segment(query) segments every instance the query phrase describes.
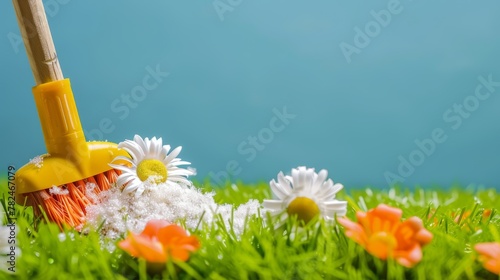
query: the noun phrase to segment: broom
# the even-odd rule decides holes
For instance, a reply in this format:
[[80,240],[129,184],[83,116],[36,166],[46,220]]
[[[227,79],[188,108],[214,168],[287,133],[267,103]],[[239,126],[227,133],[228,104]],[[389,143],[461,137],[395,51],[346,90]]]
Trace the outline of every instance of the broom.
[[126,152],[118,148],[116,144],[107,142],[86,142],[78,114],[69,79],[64,79],[59,63],[48,24],[42,0],[13,0],[19,25],[36,84],[32,89],[48,153],[40,157],[38,162],[30,162],[16,172],[16,202],[21,205],[33,206],[35,217],[45,217],[50,221],[57,223],[62,230],[65,224],[78,229],[84,221],[87,206],[96,202],[96,196],[99,192],[109,189],[115,182],[119,173],[108,165],[117,156],[129,156]]

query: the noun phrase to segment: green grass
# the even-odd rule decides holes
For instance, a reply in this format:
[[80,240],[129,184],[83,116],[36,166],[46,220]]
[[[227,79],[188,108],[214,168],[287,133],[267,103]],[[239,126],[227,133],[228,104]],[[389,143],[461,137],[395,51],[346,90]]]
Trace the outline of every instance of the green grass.
[[[433,241],[425,247],[423,261],[409,270],[392,261],[382,261],[373,257],[352,241],[346,238],[341,227],[328,225],[320,221],[304,228],[299,228],[296,221],[289,220],[282,229],[275,230],[273,223],[266,223],[262,217],[248,218],[246,231],[238,238],[232,231],[216,225],[224,223],[220,220],[211,225],[202,225],[194,234],[200,238],[202,246],[187,263],[169,263],[162,275],[148,275],[145,262],[136,260],[120,250],[109,252],[101,248],[98,233],[92,232],[84,235],[69,229],[64,232],[68,236],[63,242],[58,238],[60,232],[56,225],[40,223],[35,230],[31,211],[17,207],[18,242],[23,254],[17,257],[16,264],[17,276],[0,275],[0,279],[90,279],[293,279],[497,279],[499,278],[483,269],[472,249],[475,242],[500,241],[500,217],[499,213],[500,197],[496,189],[462,188],[458,187],[446,190],[396,187],[388,190],[380,190],[372,188],[354,189],[346,188],[338,197],[349,202],[347,217],[353,219],[355,211],[370,209],[382,203],[401,208],[404,218],[415,216],[421,217],[426,227],[435,235]],[[252,198],[261,200],[270,196],[268,184],[246,185],[239,183],[237,187],[214,188],[217,202],[224,203],[240,204]],[[481,216],[486,209],[493,209],[493,214],[486,219]],[[209,186],[203,185],[203,189],[212,190]]]

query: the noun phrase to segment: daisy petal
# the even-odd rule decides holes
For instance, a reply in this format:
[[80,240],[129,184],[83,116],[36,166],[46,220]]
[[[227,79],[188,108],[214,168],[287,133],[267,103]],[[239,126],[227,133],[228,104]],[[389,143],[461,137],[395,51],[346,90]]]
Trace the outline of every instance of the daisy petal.
[[311,187],[311,192],[313,193],[317,193],[323,185],[323,184],[326,179],[328,175],[328,172],[324,169],[323,168],[315,177],[314,181]]
[[273,210],[278,210],[282,209],[283,205],[283,201],[279,200],[264,200],[263,203],[264,208],[267,208]]
[[166,164],[170,163],[170,161],[178,156],[182,149],[182,146],[179,146],[170,152],[170,154],[162,161]]
[[283,187],[281,184],[277,184],[273,179],[270,183],[270,186],[275,196],[280,199],[283,199],[289,196],[289,193],[288,189],[284,188]]

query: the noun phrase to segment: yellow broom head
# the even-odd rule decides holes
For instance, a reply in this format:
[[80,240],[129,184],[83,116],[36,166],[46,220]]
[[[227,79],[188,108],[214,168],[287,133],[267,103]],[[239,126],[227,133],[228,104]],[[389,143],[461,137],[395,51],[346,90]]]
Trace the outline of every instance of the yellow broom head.
[[64,224],[74,227],[79,227],[84,221],[86,205],[96,202],[97,193],[108,189],[115,183],[119,173],[108,165],[118,156],[128,156],[127,152],[118,148],[117,144],[108,142],[86,142],[80,122],[69,79],[37,85],[33,91],[48,153],[40,157],[38,161],[28,163],[16,172],[16,200],[20,205],[33,206],[36,215],[41,215],[43,210],[46,214],[48,219],[56,223],[62,228]]

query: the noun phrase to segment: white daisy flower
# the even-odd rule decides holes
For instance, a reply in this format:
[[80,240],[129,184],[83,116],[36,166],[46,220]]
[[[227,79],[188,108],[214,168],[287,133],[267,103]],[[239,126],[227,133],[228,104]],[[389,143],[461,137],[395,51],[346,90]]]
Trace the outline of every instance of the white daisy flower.
[[271,216],[277,216],[282,214],[281,223],[290,216],[297,216],[298,220],[305,224],[309,223],[314,217],[319,216],[323,217],[326,221],[333,221],[336,216],[342,216],[346,215],[347,201],[340,201],[335,199],[336,194],[343,188],[342,184],[334,184],[331,179],[326,180],[328,173],[325,169],[316,174],[313,168],[299,167],[296,169],[292,169],[292,176],[285,176],[281,171],[278,175],[277,182],[273,179],[270,183],[273,196],[278,199],[268,200],[264,200],[263,205],[265,210],[270,212]]
[[192,171],[178,167],[181,165],[189,165],[190,163],[177,158],[182,149],[181,145],[170,152],[170,145],[162,145],[162,138],[153,137],[152,139],[139,137],[139,135],[135,135],[133,140],[126,140],[118,144],[118,147],[124,149],[130,154],[131,158],[119,156],[114,159],[114,162],[119,160],[125,164],[110,164],[110,166],[123,172],[117,179],[116,186],[123,187],[123,191],[128,193],[136,191],[136,195],[142,194],[147,186],[151,186],[163,183],[167,185],[189,185],[192,183],[185,177],[193,175]]

